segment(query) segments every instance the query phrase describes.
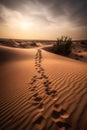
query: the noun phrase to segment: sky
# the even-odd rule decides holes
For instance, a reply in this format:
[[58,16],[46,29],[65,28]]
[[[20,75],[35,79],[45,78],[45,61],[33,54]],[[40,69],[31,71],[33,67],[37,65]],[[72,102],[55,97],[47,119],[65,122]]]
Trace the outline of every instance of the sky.
[[63,36],[63,35],[71,37],[73,39],[87,39],[87,0],[0,0],[0,38],[19,38],[26,39],[45,39],[54,40],[59,37]]

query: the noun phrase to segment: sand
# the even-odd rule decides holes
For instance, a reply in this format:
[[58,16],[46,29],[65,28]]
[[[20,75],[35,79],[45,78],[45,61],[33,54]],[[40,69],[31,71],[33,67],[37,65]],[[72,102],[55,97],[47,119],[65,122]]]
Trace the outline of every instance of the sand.
[[0,63],[0,121],[0,129],[3,130],[87,130],[87,63],[68,58],[48,52],[39,47],[31,49],[22,49],[2,46],[0,48],[1,65]]

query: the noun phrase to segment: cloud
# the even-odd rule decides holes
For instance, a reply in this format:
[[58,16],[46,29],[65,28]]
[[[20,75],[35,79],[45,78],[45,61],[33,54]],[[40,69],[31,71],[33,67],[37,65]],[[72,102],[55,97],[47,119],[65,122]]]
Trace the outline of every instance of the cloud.
[[0,6],[1,11],[0,18],[0,22],[4,24],[8,24],[11,20],[12,22],[12,18],[14,21],[14,23],[17,18],[21,18],[21,14],[18,12],[14,10],[11,10],[1,5]]
[[[32,17],[34,17],[40,20],[40,18],[44,21],[45,21],[49,23],[52,21],[57,21],[57,18],[59,21],[59,18],[63,17],[63,16],[67,18],[70,21],[74,23],[79,26],[86,26],[87,22],[87,7],[86,9],[87,5],[87,0],[1,0],[1,5],[2,5],[9,9],[17,11],[23,14],[28,16],[28,17],[32,15]],[[1,21],[3,21],[5,20],[1,18]],[[38,13],[40,13],[41,12],[40,16]]]
[[[29,1],[25,1],[28,3],[24,3],[22,0],[23,3],[20,2],[20,1],[14,4],[14,0],[13,2],[11,1],[9,1],[9,5],[7,1],[6,0],[6,4],[5,1],[2,1],[1,6],[0,4],[1,9],[1,13],[0,20],[1,23],[7,23],[11,20],[13,19],[14,22],[14,19],[19,19],[19,21],[23,21],[23,19],[28,22],[29,20],[29,22],[33,22],[35,24],[44,25],[48,25],[54,22],[50,19],[50,18],[47,12],[46,13],[44,6],[39,3],[37,1],[35,5],[33,0],[33,2]],[[19,9],[18,7],[19,5]]]
[[78,33],[76,34],[79,35],[78,32],[81,32],[80,35],[85,35],[87,28],[87,0],[1,0],[0,3],[0,13],[1,11],[0,18],[0,23],[10,27],[10,26],[14,26],[21,23],[20,22],[30,23],[29,24],[33,26],[31,26],[31,30],[33,28],[37,30],[39,29],[41,32],[41,28],[44,32],[48,31],[53,33],[53,32],[57,34],[56,32],[62,33],[67,33],[67,32],[74,35],[74,33]]
[[43,5],[47,7],[48,7],[49,11],[50,9],[51,14],[54,18],[58,18],[60,16],[66,16],[67,18],[68,19],[72,22],[76,23],[78,25],[86,26],[87,24],[87,16],[86,18],[87,14],[87,0],[47,0],[49,1],[45,0],[39,0],[40,3],[41,1]]

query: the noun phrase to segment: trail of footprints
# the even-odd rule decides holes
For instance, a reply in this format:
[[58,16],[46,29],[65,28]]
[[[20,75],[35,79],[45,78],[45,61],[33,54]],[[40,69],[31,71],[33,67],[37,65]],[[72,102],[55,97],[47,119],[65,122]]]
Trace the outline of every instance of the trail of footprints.
[[[31,90],[33,97],[33,102],[32,104],[36,106],[38,107],[36,108],[40,111],[39,112],[36,117],[35,117],[33,122],[32,125],[32,130],[47,130],[50,128],[46,128],[47,120],[44,116],[43,114],[44,108],[44,97],[41,97],[39,93],[37,91],[37,87],[36,83],[40,81],[38,80],[41,80],[46,94],[51,97],[52,97],[52,99],[56,101],[57,100],[56,95],[57,97],[57,91],[52,89],[51,89],[50,85],[51,83],[45,73],[44,67],[43,69],[41,64],[42,60],[42,53],[40,49],[38,49],[35,57],[35,69],[36,69],[38,74],[33,76],[30,83],[29,83],[31,86]],[[63,130],[68,130],[71,126],[71,124],[69,120],[69,115],[60,105],[55,103],[52,110],[50,117],[50,119],[58,128],[58,130],[62,129]]]

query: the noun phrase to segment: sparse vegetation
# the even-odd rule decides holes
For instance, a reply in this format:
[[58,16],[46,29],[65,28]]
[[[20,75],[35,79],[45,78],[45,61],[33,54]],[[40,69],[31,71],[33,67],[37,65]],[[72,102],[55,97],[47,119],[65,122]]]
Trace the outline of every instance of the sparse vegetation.
[[72,47],[72,39],[66,36],[62,36],[59,40],[58,38],[57,41],[53,46],[53,51],[58,54],[65,55],[69,55],[71,53]]
[[31,46],[37,46],[35,42],[31,42],[30,45]]
[[80,44],[85,45],[87,45],[87,41],[83,40],[85,41],[81,41]]
[[8,46],[15,47],[14,41],[10,39],[0,39],[0,44],[6,46]]
[[27,41],[22,40],[8,39],[0,39],[0,45],[8,46],[12,47],[21,48],[26,48],[37,47],[37,46],[36,42],[32,41],[25,40]]

